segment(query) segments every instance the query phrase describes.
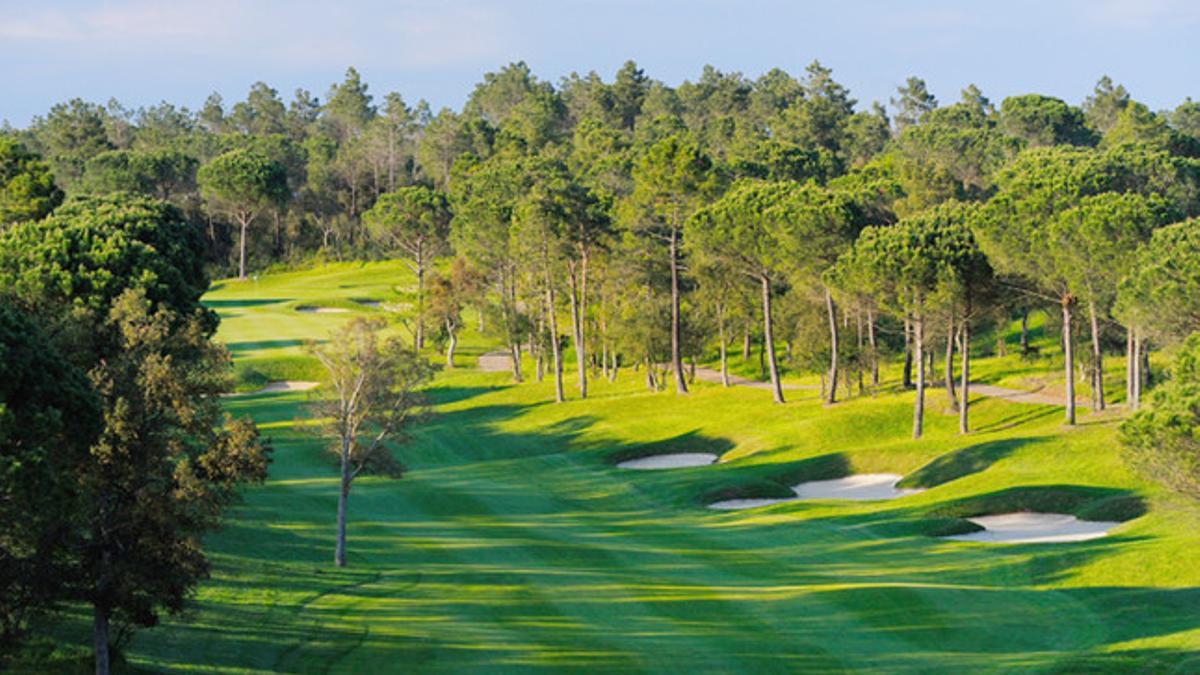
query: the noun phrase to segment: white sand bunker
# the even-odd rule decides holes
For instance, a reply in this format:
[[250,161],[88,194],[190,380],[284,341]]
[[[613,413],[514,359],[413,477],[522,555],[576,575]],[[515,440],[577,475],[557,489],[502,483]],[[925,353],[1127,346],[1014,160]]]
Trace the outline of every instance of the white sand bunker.
[[742,499],[731,499],[714,502],[707,505],[708,508],[716,510],[737,510],[755,508],[789,502],[797,500],[794,498],[744,498]]
[[1109,530],[1121,524],[1117,522],[1083,521],[1070,515],[1049,513],[1025,512],[1013,513],[967,518],[972,522],[986,529],[982,531],[945,537],[951,540],[996,543],[1053,543],[1085,541],[1106,536]]
[[642,470],[656,470],[695,467],[708,465],[717,461],[718,456],[711,453],[675,453],[649,456],[625,461],[618,464],[618,468]]
[[795,501],[821,499],[852,500],[879,500],[894,499],[921,492],[921,489],[900,489],[895,487],[901,476],[893,474],[859,474],[833,480],[805,482],[792,487],[795,497],[789,498],[753,498],[724,500],[708,504],[708,508],[719,510],[736,510],[754,508]]
[[793,487],[798,500],[830,499],[835,500],[881,500],[894,499],[922,492],[922,489],[901,489],[896,487],[902,476],[894,474],[858,474],[837,479],[802,483]]
[[349,310],[345,308],[333,307],[319,307],[303,306],[294,308],[297,312],[322,314],[327,313],[347,313]]
[[268,383],[256,393],[265,393],[295,391],[305,391],[313,389],[319,386],[320,382],[304,381],[276,381]]

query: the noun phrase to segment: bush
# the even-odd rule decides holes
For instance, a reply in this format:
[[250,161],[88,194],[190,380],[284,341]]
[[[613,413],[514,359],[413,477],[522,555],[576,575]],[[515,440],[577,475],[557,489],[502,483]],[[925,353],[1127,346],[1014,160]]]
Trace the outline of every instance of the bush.
[[1149,477],[1159,481],[1176,491],[1200,499],[1200,379],[1200,334],[1193,334],[1187,340],[1178,354],[1171,370],[1171,377],[1153,393],[1147,407],[1139,411],[1121,425],[1121,439],[1125,449],[1125,455],[1130,464]]

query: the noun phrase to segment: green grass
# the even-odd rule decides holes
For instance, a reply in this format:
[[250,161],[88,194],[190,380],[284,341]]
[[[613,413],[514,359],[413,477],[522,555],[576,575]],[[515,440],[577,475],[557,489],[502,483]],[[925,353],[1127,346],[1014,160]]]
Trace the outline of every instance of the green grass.
[[[443,370],[429,389],[437,412],[399,454],[410,471],[403,480],[359,479],[350,498],[349,568],[332,567],[336,478],[323,447],[297,423],[309,393],[260,394],[227,400],[231,414],[253,416],[277,447],[268,483],[253,489],[207,546],[215,567],[187,613],[137,635],[127,656],[131,665],[157,670],[219,672],[406,672],[416,670],[567,670],[740,672],[849,671],[970,672],[984,670],[1193,672],[1200,665],[1200,509],[1138,479],[1119,460],[1113,415],[1084,416],[1078,429],[1063,430],[1060,409],[979,399],[971,412],[975,432],[962,438],[939,390],[931,393],[925,440],[910,439],[911,394],[890,386],[877,395],[823,407],[811,391],[789,391],[789,404],[774,406],[765,391],[698,384],[688,397],[649,393],[628,369],[616,383],[593,381],[591,399],[554,405],[550,381],[513,386],[506,374]],[[412,282],[402,266],[345,264],[221,285],[206,298],[224,317],[219,337],[269,380],[305,368],[300,344],[323,336],[355,314],[301,314],[293,306],[387,296]],[[1042,508],[1125,522],[1108,538],[1075,544],[994,546],[939,540],[928,535],[962,531],[965,516],[1014,508]],[[778,494],[797,480],[879,471],[896,472],[927,491],[899,501],[866,503],[792,503],[744,512],[711,512],[702,504],[723,496]],[[622,458],[679,449],[719,451],[725,464],[663,472],[624,472],[613,465]],[[486,339],[473,333],[463,336],[462,364],[489,347]],[[979,373],[1001,382],[1010,361],[979,359]],[[83,619],[60,626],[62,636],[86,645]]]

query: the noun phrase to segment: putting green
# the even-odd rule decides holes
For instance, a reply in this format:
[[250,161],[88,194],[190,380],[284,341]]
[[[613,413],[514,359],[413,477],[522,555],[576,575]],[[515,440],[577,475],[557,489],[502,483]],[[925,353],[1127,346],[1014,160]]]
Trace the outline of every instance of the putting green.
[[[332,567],[336,484],[334,465],[306,429],[301,404],[323,390],[266,392],[225,399],[231,414],[253,416],[277,447],[268,484],[250,489],[223,531],[209,538],[214,577],[199,588],[194,609],[137,635],[128,654],[133,664],[156,669],[249,672],[579,669],[681,672],[1076,670],[1196,670],[1200,664],[1200,509],[1135,478],[1119,461],[1113,416],[1085,418],[1080,428],[1064,432],[1056,408],[981,398],[971,413],[976,433],[961,438],[939,392],[932,393],[926,440],[910,440],[911,393],[892,390],[825,408],[812,392],[792,391],[785,406],[773,406],[763,391],[698,383],[690,396],[646,392],[635,372],[591,383],[591,399],[554,405],[550,382],[513,386],[507,374],[462,367],[497,345],[469,332],[460,343],[460,369],[441,372],[429,389],[437,413],[398,454],[410,470],[404,479],[360,478],[350,495],[349,568]],[[206,298],[224,317],[220,334],[238,360],[279,379],[313,380],[274,373],[307,369],[299,347],[357,315],[381,315],[361,300],[395,301],[413,282],[401,264],[341,265],[222,284]],[[1043,501],[1077,513],[1115,508],[1144,515],[1117,526],[1106,538],[1073,544],[990,546],[929,537],[961,516],[1017,511]],[[714,511],[704,505],[720,498],[781,498],[791,485],[859,473],[895,473],[928,490],[891,502],[788,502],[749,511]],[[674,452],[712,452],[723,463],[668,471],[624,471],[615,465],[626,458]],[[341,315],[295,312],[296,305],[351,308]],[[86,645],[83,615],[62,630]]]

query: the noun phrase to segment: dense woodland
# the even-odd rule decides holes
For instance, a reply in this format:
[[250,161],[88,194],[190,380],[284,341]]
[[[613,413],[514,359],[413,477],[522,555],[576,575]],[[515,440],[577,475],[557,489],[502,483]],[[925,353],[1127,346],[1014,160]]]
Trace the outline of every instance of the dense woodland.
[[[151,626],[158,611],[176,609],[206,567],[197,543],[241,481],[263,478],[267,453],[251,425],[222,420],[215,397],[227,384],[227,357],[209,343],[216,321],[198,302],[212,276],[250,276],[272,267],[335,259],[404,258],[418,277],[412,347],[445,346],[449,364],[465,309],[478,309],[480,325],[511,353],[513,377],[553,378],[557,399],[588,395],[588,382],[636,367],[650,389],[685,392],[697,361],[726,365],[730,351],[759,352],[776,401],[784,402],[780,370],[817,374],[827,402],[870,392],[880,382],[880,363],[903,362],[903,385],[916,389],[912,435],[922,435],[925,389],[944,386],[969,432],[970,357],[991,348],[971,338],[1042,310],[1062,338],[1065,422],[1074,424],[1077,388],[1097,411],[1105,408],[1103,361],[1126,361],[1126,405],[1136,410],[1151,379],[1148,352],[1185,344],[1176,374],[1153,406],[1125,426],[1134,459],[1194,493],[1198,463],[1193,428],[1200,321],[1200,150],[1200,104],[1187,99],[1172,111],[1152,111],[1105,76],[1080,106],[1035,93],[993,102],[972,85],[953,103],[938,102],[920,78],[910,78],[887,104],[863,106],[816,61],[799,77],[776,69],[755,79],[706,67],[698,79],[673,87],[651,79],[631,61],[607,81],[593,72],[546,83],[521,62],[484,76],[460,112],[409,103],[398,93],[374,95],[353,68],[320,99],[300,89],[286,102],[265,82],[231,105],[214,93],[197,112],[166,103],[142,109],[72,100],[0,138],[0,331],[4,477],[0,518],[24,524],[0,538],[4,639],[15,643],[31,610],[57,594],[96,606],[98,620]],[[123,531],[160,543],[128,556]],[[575,368],[578,392],[563,391],[563,369]],[[138,464],[121,453],[154,454]],[[64,590],[45,580],[75,578]],[[150,478],[130,467],[156,466]],[[72,452],[46,452],[59,441]]]

